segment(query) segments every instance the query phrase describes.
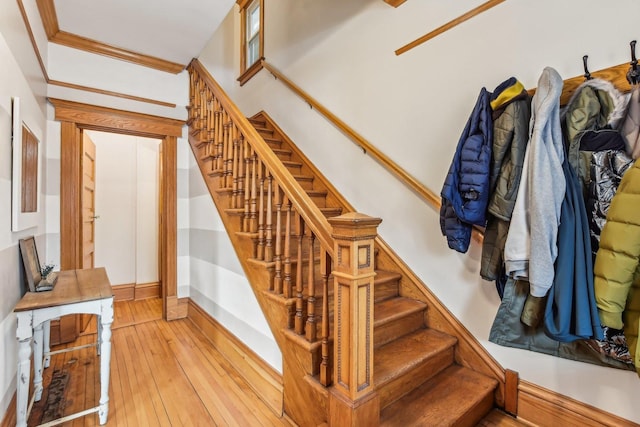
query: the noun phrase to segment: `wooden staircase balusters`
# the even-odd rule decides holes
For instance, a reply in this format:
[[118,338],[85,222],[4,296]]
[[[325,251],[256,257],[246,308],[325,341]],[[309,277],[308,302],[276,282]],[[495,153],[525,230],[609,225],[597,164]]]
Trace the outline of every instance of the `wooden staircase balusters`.
[[322,295],[323,301],[322,306],[321,353],[320,376],[320,383],[326,387],[332,384],[332,377],[330,361],[330,349],[329,342],[330,330],[329,307],[329,280],[332,269],[331,257],[324,248],[321,248],[320,269],[322,277]]
[[252,156],[251,147],[246,139],[244,142],[244,166],[245,170],[244,179],[244,212],[242,218],[242,224],[241,231],[246,232],[250,232],[250,204],[252,175],[251,174]]
[[248,231],[252,233],[256,233],[258,228],[257,215],[257,201],[258,175],[258,158],[256,153],[252,145],[252,152],[250,166],[251,164],[251,189],[249,217],[249,227]]
[[264,165],[260,162],[260,166],[258,170],[258,226],[257,255],[256,259],[260,260],[264,260],[265,250],[265,180]]
[[275,294],[280,295],[283,293],[283,286],[282,267],[283,267],[282,258],[282,191],[276,182],[275,185],[275,206],[276,212],[275,247],[274,259],[275,269],[273,284],[270,289],[274,291]]
[[231,208],[235,209],[239,206],[238,201],[240,174],[241,168],[239,168],[240,159],[241,141],[241,136],[238,131],[237,127],[234,124],[233,131],[234,136],[233,141],[233,147],[232,170],[232,187]]
[[315,269],[314,248],[315,236],[313,232],[309,230],[308,244],[309,252],[308,266],[307,313],[307,317],[305,329],[307,341],[314,342],[317,340],[317,330],[315,308],[316,299],[315,294],[315,278],[314,273]]
[[272,204],[273,198],[273,178],[270,172],[267,171],[266,184],[267,182],[267,192],[266,199],[267,203],[266,212],[265,235],[264,258],[265,262],[273,262],[273,224],[272,220],[273,212],[273,208]]
[[226,132],[225,143],[225,149],[224,172],[224,184],[225,188],[232,189],[233,175],[233,145],[235,124],[232,121],[227,114],[228,119]]
[[[291,240],[292,204],[289,198],[287,196],[285,206],[286,215],[285,222],[285,230],[284,253],[284,263],[283,294],[285,298],[293,298],[293,293],[291,275]],[[291,324],[289,326],[291,329]]]
[[304,331],[303,304],[304,304],[303,297],[304,288],[302,271],[303,267],[303,239],[305,232],[305,225],[304,220],[301,216],[297,215],[298,221],[298,237],[297,254],[296,277],[296,291],[295,295],[296,299],[295,322],[295,331],[298,335],[302,335]]

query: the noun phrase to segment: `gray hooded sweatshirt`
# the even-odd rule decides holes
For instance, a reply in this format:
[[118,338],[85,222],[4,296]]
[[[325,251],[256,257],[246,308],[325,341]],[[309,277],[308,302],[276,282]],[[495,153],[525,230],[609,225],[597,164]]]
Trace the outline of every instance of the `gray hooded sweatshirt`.
[[532,100],[532,113],[530,125],[530,138],[526,150],[522,177],[505,246],[505,264],[507,274],[514,278],[528,280],[530,284],[530,292],[532,296],[541,297],[545,295],[553,283],[554,275],[554,263],[557,256],[557,234],[562,202],[566,191],[566,184],[562,164],[564,160],[564,149],[560,119],[560,97],[564,81],[555,69],[546,66],[539,80],[538,87]]

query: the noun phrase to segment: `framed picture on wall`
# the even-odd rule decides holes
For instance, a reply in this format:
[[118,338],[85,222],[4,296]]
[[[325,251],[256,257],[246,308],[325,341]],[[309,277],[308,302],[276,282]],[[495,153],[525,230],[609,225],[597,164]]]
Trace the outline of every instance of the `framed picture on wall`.
[[20,231],[37,225],[37,214],[40,208],[40,186],[41,178],[40,141],[32,129],[22,117],[19,97],[14,97],[12,101],[12,231]]

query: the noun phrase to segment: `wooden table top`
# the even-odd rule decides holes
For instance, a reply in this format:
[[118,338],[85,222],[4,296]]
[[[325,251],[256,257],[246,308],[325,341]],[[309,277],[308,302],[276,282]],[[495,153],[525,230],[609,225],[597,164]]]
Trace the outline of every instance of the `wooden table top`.
[[27,292],[14,309],[15,312],[39,309],[94,300],[101,299],[113,296],[113,291],[104,267],[99,268],[59,271],[58,278],[53,290],[41,292]]

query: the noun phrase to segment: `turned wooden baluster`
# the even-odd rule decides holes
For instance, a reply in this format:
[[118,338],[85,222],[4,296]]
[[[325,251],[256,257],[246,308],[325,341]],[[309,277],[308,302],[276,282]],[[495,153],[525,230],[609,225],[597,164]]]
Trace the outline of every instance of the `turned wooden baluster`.
[[275,197],[276,219],[275,242],[275,252],[274,256],[275,270],[273,285],[274,292],[279,295],[283,293],[282,262],[282,208],[282,192],[278,184],[275,182]]
[[273,198],[273,178],[270,172],[267,171],[266,181],[267,187],[267,192],[266,199],[267,205],[266,210],[265,233],[264,261],[268,262],[273,262],[273,223],[272,219],[273,213],[273,208],[272,204]]
[[203,133],[205,126],[206,105],[207,91],[208,90],[204,82],[201,84],[200,91],[199,108],[198,123],[197,128],[199,132],[198,137],[199,141],[202,142],[206,139],[206,133]]
[[265,184],[265,179],[264,166],[260,160],[260,162],[258,181],[259,202],[258,213],[258,229],[257,252],[257,260],[264,260],[265,250]]
[[239,196],[241,185],[240,176],[242,168],[241,166],[241,140],[242,136],[236,126],[234,125],[233,155],[232,170],[232,195],[231,208],[238,208],[239,204]]
[[321,248],[320,269],[322,276],[322,296],[323,300],[322,309],[322,326],[321,337],[322,341],[321,350],[320,381],[324,386],[329,386],[332,381],[332,375],[330,362],[329,358],[330,354],[329,338],[330,332],[329,305],[329,280],[332,269],[331,258],[328,252],[323,248]]
[[195,83],[194,92],[194,99],[192,108],[193,110],[192,131],[192,135],[196,136],[200,131],[199,127],[200,119],[200,113],[201,115],[200,106],[201,90],[202,80],[198,78]]
[[195,88],[197,77],[195,73],[190,68],[189,73],[189,77],[190,81],[189,86],[189,103],[187,108],[188,112],[188,118],[186,123],[189,128],[193,123],[194,116],[195,94]]
[[233,122],[229,117],[228,126],[229,128],[227,133],[227,137],[225,143],[226,148],[225,167],[225,180],[224,184],[225,188],[232,188],[233,184],[233,152],[234,140],[237,134],[237,128]]
[[316,300],[315,293],[315,269],[314,248],[315,236],[313,232],[309,230],[308,246],[309,250],[308,259],[308,287],[307,292],[308,296],[307,303],[307,318],[305,330],[306,330],[306,337],[309,342],[315,342],[317,338],[317,335],[315,307]]
[[251,173],[250,175],[252,160],[252,149],[248,143],[248,142],[245,138],[244,145],[244,166],[245,170],[244,181],[244,210],[242,224],[242,231],[247,233],[250,229],[250,206],[251,184]]
[[[284,261],[283,269],[284,273],[283,282],[283,293],[285,298],[291,298],[293,294],[291,275],[291,228],[292,206],[291,201],[287,198],[285,204],[285,209],[286,213],[285,224],[284,249]],[[290,329],[293,325],[289,325]]]
[[251,190],[250,205],[249,228],[249,232],[253,233],[257,232],[258,225],[257,220],[257,204],[256,206],[257,199],[258,177],[258,161],[257,154],[252,147],[251,168]]
[[297,259],[296,282],[296,301],[295,324],[295,332],[300,335],[304,334],[303,301],[303,276],[302,272],[303,256],[303,240],[305,229],[305,224],[302,216],[297,215],[298,221],[298,234]]
[[219,172],[221,168],[222,147],[221,144],[223,133],[223,115],[224,111],[218,103],[218,107],[215,112],[215,139],[214,143],[216,148],[215,149],[216,155],[213,164],[213,171]]
[[209,123],[208,129],[209,129],[207,136],[208,143],[209,149],[209,156],[213,156],[215,153],[215,144],[214,146],[215,138],[215,117],[216,99],[213,95],[210,101],[209,100],[207,115],[207,119]]

